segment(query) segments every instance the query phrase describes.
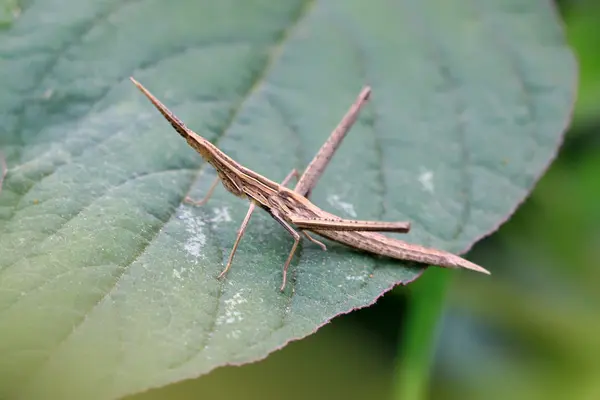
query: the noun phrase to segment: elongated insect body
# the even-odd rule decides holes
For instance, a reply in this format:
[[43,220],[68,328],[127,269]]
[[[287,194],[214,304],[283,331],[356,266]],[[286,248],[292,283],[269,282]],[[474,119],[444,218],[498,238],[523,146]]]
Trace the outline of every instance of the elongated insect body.
[[[329,239],[364,251],[397,259],[411,261],[448,268],[463,268],[488,274],[487,270],[454,254],[441,250],[429,248],[385,236],[375,232],[408,232],[411,225],[407,222],[391,222],[346,220],[320,209],[307,198],[337,148],[356,119],[360,108],[370,96],[370,88],[365,87],[346,115],[301,176],[294,191],[285,187],[288,181],[297,174],[294,169],[280,185],[241,165],[228,156],[207,140],[191,130],[165,106],[135,79],[129,78],[140,89],[180,135],[208,162],[216,169],[218,178],[226,189],[236,196],[249,199],[251,203],[246,216],[239,231],[226,267],[218,277],[224,276],[231,266],[235,252],[256,205],[265,210],[293,236],[294,243],[284,266],[281,290],[285,287],[287,270],[300,240],[300,235],[294,230],[294,226],[300,230],[306,238],[326,249],[325,245],[310,236],[307,231],[313,232]],[[196,204],[202,204],[208,199],[214,188],[213,184],[206,197]]]

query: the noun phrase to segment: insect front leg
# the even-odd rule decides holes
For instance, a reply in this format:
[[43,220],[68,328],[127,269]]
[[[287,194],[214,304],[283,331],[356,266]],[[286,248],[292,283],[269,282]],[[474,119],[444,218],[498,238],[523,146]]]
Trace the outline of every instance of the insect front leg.
[[193,200],[191,197],[187,196],[184,198],[184,202],[196,206],[201,206],[205,204],[209,199],[212,195],[214,191],[220,180],[221,179],[217,176],[214,180],[209,189],[206,195],[200,200]]
[[[244,234],[251,217],[256,207],[256,203],[251,202],[248,209],[247,213],[240,227],[226,266],[224,270],[219,274],[218,278],[221,278],[226,275],[232,264],[234,256],[238,247],[242,237]],[[211,195],[219,181],[218,176],[217,178],[211,187],[206,197],[197,203],[204,204],[207,199]],[[293,177],[298,175],[297,171],[294,168],[286,177],[282,182],[281,185],[287,184],[291,179]],[[314,241],[313,239],[309,237],[310,241]],[[285,277],[284,279],[284,286],[285,284]]]
[[225,268],[218,276],[218,278],[222,278],[227,273],[231,266],[236,251],[243,235],[249,222],[255,207],[256,207],[255,203],[251,202],[249,208],[245,217],[238,231],[238,233],[228,260],[228,262]]

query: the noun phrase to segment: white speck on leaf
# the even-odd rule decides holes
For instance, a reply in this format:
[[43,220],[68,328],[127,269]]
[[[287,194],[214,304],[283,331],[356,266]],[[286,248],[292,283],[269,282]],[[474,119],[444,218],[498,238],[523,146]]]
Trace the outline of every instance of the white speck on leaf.
[[226,336],[230,338],[237,339],[240,337],[241,333],[241,331],[239,330],[234,330],[232,331],[226,335]]
[[346,276],[346,280],[349,281],[358,281],[363,282],[367,279],[368,275],[366,274],[361,274],[363,275],[359,275],[351,276],[353,275]]
[[54,90],[50,88],[49,88],[41,95],[42,99],[47,100],[48,100],[52,97]]
[[221,207],[219,208],[213,208],[213,212],[214,216],[211,218],[211,222],[216,224],[222,222],[231,222],[232,220],[227,207]]
[[182,277],[182,274],[186,272],[187,269],[186,268],[182,268],[180,269],[173,269],[173,277],[178,279],[180,280],[184,279]]
[[331,195],[327,197],[327,199],[328,203],[335,208],[339,210],[344,212],[352,217],[356,218],[358,216],[357,215],[352,204],[341,200],[340,196],[336,195]]
[[431,193],[434,193],[433,175],[433,171],[423,171],[418,178],[420,183],[422,184],[425,190]]
[[241,304],[247,303],[248,300],[242,296],[242,291],[235,293],[231,298],[224,301],[225,307],[224,315],[221,315],[217,318],[216,323],[218,325],[226,324],[230,324],[243,321],[243,314],[235,308]]
[[205,224],[201,219],[193,215],[191,211],[187,209],[183,209],[180,218],[183,220],[188,237],[184,244],[184,248],[187,252],[189,254],[195,258],[200,258],[204,256],[202,250],[206,242],[206,237],[203,229]]

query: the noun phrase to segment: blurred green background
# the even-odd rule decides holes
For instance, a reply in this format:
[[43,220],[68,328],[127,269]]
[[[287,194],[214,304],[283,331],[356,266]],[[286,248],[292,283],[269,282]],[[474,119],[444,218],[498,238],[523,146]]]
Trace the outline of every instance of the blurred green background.
[[[236,398],[241,399],[322,399],[329,398],[352,399],[421,399],[600,399],[600,232],[600,53],[600,2],[573,0],[556,2],[564,18],[568,39],[577,55],[580,68],[579,94],[573,121],[559,154],[530,197],[498,232],[478,243],[468,257],[493,271],[492,277],[430,268],[421,280],[407,288],[398,288],[384,296],[375,306],[340,317],[308,339],[290,345],[260,362],[248,366],[221,368],[207,376],[132,397],[138,399]],[[437,328],[429,325],[438,320]],[[434,331],[433,343],[429,336]]]

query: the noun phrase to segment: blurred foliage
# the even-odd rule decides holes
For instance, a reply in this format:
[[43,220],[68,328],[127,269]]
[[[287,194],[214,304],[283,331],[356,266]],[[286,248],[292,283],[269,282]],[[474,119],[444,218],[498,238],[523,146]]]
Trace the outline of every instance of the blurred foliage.
[[566,22],[566,30],[569,42],[577,52],[580,70],[580,79],[578,103],[575,112],[575,122],[571,134],[586,131],[585,129],[578,129],[585,125],[592,125],[597,122],[600,114],[600,50],[600,35],[598,28],[600,21],[600,2],[594,0],[580,1],[563,2],[563,16]]
[[15,18],[21,13],[21,9],[18,0],[0,0],[0,28],[10,25]]
[[436,373],[430,398],[459,399],[565,399],[600,399],[600,293],[598,289],[600,249],[600,73],[600,4],[596,2],[574,1],[561,3],[570,42],[578,56],[581,71],[578,103],[574,115],[574,119],[558,158],[540,182],[530,198],[497,234],[481,243],[471,254],[471,258],[494,271],[494,279],[488,280],[462,274],[455,282],[439,342]]

